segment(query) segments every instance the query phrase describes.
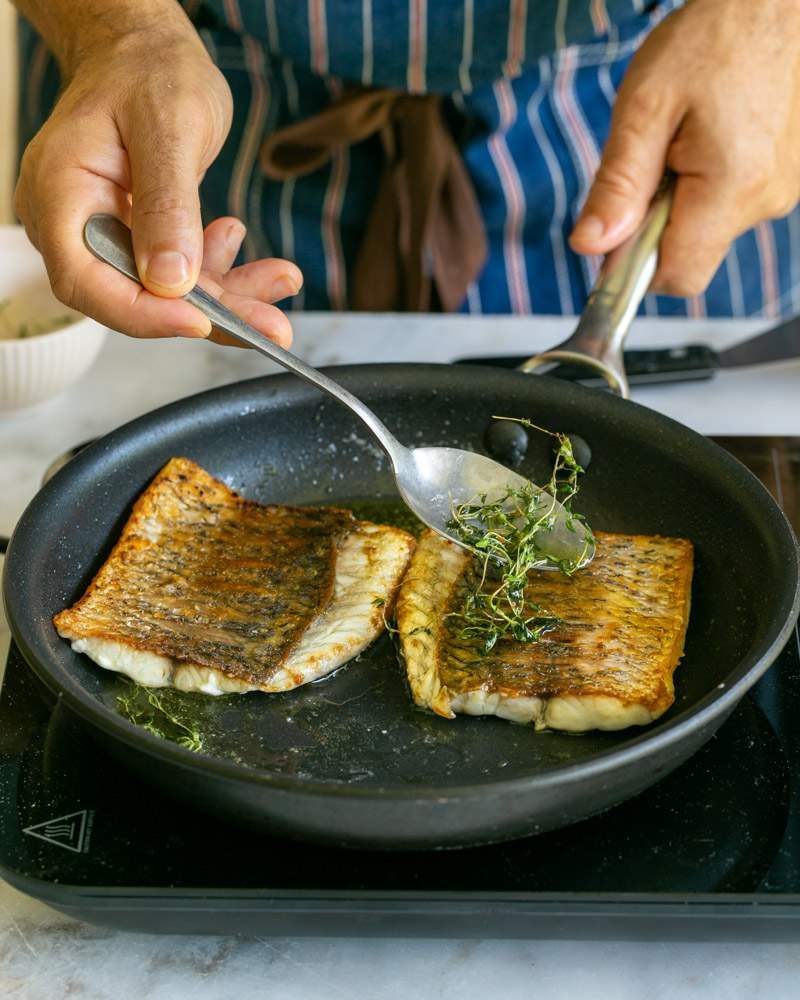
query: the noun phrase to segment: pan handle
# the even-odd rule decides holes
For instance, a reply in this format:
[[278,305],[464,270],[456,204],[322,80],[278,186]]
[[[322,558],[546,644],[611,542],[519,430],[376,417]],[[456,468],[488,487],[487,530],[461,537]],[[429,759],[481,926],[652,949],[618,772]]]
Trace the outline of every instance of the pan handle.
[[623,359],[623,345],[632,321],[656,271],[660,239],[669,219],[674,185],[674,176],[668,173],[663,180],[639,229],[625,242],[607,256],[576,328],[571,336],[551,349],[531,357],[520,366],[521,372],[547,371],[559,363],[579,364],[590,368],[601,375],[612,389],[625,399],[630,395]]

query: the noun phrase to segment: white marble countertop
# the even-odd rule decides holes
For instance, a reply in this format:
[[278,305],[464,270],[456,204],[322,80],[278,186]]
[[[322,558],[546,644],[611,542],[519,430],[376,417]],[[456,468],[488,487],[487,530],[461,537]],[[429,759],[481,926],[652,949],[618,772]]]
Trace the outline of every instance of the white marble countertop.
[[[520,1000],[540,991],[551,1000],[583,995],[598,1000],[729,998],[797,995],[800,955],[795,945],[654,944],[520,941],[425,941],[152,937],[122,933],[79,924],[21,895],[0,881],[0,997],[49,1000],[62,997],[115,999],[139,993],[153,1000],[270,997],[292,1000],[355,998],[390,1000],[408,997],[473,1000],[494,992],[509,1000]],[[0,417],[0,534],[8,534],[34,492],[45,466],[64,450],[159,405],[203,389],[272,370],[268,362],[253,353],[184,341],[138,342],[111,335],[95,367],[65,395],[32,412]],[[563,338],[573,322],[565,319],[305,315],[296,319],[296,352],[316,365],[369,361],[447,361],[461,355],[535,352]],[[800,361],[720,373],[713,381],[636,390],[634,398],[707,434],[800,434]],[[763,328],[764,323],[642,320],[635,327],[629,346],[669,346],[700,341],[721,348]],[[9,637],[0,613],[0,675]]]

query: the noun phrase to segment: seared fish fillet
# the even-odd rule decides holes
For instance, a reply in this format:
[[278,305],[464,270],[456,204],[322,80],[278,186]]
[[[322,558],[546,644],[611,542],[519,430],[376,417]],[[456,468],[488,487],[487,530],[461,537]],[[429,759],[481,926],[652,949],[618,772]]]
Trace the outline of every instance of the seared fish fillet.
[[53,619],[59,634],[101,666],[129,675],[143,685],[215,694],[252,691],[281,692],[326,675],[365,649],[384,629],[384,611],[391,605],[415,544],[413,537],[400,529],[357,521],[349,510],[262,505],[241,498],[194,463],[180,458],[171,460],[139,498],[117,544],[81,599]]
[[411,690],[416,703],[450,719],[457,713],[476,715],[494,714],[521,723],[533,722],[536,728],[579,732],[593,729],[612,730],[647,724],[660,716],[674,701],[673,673],[682,655],[689,613],[693,555],[692,543],[682,539],[597,533],[597,553],[591,565],[570,578],[551,570],[532,574],[526,592],[531,599],[559,617],[563,624],[534,643],[501,640],[485,655],[477,641],[461,639],[459,618],[447,616],[460,611],[467,588],[477,586],[476,562],[467,551],[427,531],[419,542],[397,599],[397,621]]

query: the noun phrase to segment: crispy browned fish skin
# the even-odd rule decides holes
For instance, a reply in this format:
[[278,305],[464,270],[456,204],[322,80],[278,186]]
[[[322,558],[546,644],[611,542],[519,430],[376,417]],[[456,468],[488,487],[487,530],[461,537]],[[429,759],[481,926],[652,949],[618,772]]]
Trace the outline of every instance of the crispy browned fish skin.
[[55,625],[62,637],[107,639],[136,649],[215,669],[256,686],[265,685],[281,668],[309,626],[329,604],[333,590],[337,549],[341,540],[358,525],[350,511],[333,508],[299,508],[267,506],[244,500],[188,459],[171,459],[138,500],[117,544],[80,601],[54,618]]
[[397,599],[397,620],[411,688],[417,702],[448,718],[461,710],[470,714],[495,714],[536,723],[538,728],[578,729],[589,719],[593,727],[610,729],[649,722],[664,712],[675,699],[672,676],[682,654],[689,610],[693,556],[692,543],[682,539],[597,533],[597,555],[590,566],[570,579],[555,571],[532,574],[527,596],[560,617],[565,624],[535,644],[501,640],[490,653],[483,655],[477,642],[459,638],[460,620],[445,616],[460,609],[466,588],[475,584],[474,561],[467,552],[429,532],[422,536]]

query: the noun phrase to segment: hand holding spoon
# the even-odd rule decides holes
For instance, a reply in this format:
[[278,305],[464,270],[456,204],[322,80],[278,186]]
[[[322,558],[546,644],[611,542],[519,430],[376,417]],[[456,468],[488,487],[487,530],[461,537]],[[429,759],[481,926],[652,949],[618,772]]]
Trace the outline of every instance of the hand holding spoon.
[[[366,426],[389,457],[400,496],[417,517],[430,528],[458,544],[464,544],[450,525],[454,505],[465,503],[485,494],[490,502],[513,490],[529,488],[530,482],[486,456],[459,449],[443,447],[408,448],[402,445],[366,405],[334,381],[268,339],[196,285],[185,297],[219,328],[325,392],[352,411]],[[541,551],[556,562],[586,565],[594,557],[594,544],[589,528],[572,518],[557,500],[542,489],[540,493],[542,517],[546,515],[551,525],[537,537]],[[107,215],[93,215],[87,223],[84,232],[85,243],[96,256],[133,280],[139,282],[129,229],[117,218]]]

